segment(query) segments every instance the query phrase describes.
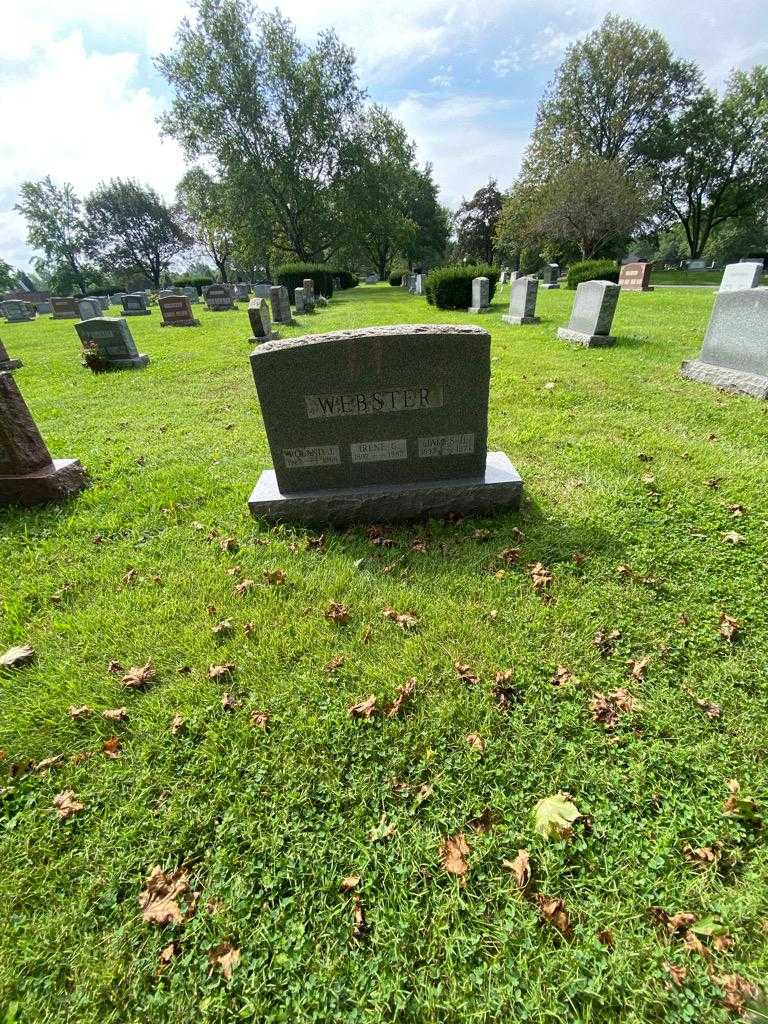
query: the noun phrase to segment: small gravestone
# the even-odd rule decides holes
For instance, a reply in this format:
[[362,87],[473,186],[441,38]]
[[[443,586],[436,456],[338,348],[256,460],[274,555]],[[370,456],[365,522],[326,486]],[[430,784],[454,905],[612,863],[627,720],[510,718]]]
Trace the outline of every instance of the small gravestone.
[[306,306],[304,289],[301,286],[294,289],[294,304],[297,315],[304,314],[306,311]]
[[645,262],[633,262],[622,265],[619,275],[619,286],[626,291],[634,291],[649,292],[655,290],[649,285],[652,268],[651,263]]
[[199,302],[199,296],[196,287],[192,286],[184,286],[183,290],[183,294],[187,296],[189,300],[192,304]]
[[85,298],[80,300],[78,305],[80,318],[83,320],[101,316],[103,311],[100,303],[97,298]]
[[620,285],[605,281],[594,280],[578,284],[568,327],[557,329],[557,336],[562,339],[588,347],[609,346],[615,344],[615,337],[611,336],[610,332],[620,292]]
[[109,296],[105,295],[96,296],[101,305],[102,311],[103,312],[110,307],[110,301]]
[[146,315],[151,315],[151,311],[147,307],[147,295],[143,292],[125,294],[122,299],[123,311],[123,316]]
[[248,308],[248,313],[252,334],[249,342],[259,344],[276,339],[277,335],[272,332],[272,328],[269,303],[267,299],[257,297],[250,300]]
[[32,505],[61,500],[81,491],[87,486],[87,475],[77,459],[53,460],[44,442],[13,377],[8,372],[0,372],[0,505],[13,504]]
[[167,288],[159,291],[157,295],[158,301],[162,298],[174,296],[178,293],[172,288]]
[[333,286],[335,292],[341,290],[341,277],[333,277]]
[[189,298],[185,295],[161,295],[158,300],[163,319],[161,326],[173,326],[194,327],[200,325],[200,321],[194,318]]
[[208,287],[205,295],[205,299],[208,310],[216,312],[221,311],[227,311],[235,309],[232,293],[230,285],[221,283],[223,284],[213,284]]
[[420,273],[415,275],[414,288],[414,294],[418,295],[422,295],[424,290],[424,275]]
[[761,261],[740,261],[742,262],[727,265],[724,271],[719,291],[728,291],[750,289],[758,286],[763,273],[763,265]]
[[122,300],[126,293],[124,292],[118,292],[111,295],[111,299],[110,304],[116,306],[122,305]]
[[543,267],[541,273],[541,283],[543,288],[548,289],[559,289],[560,285],[559,281],[560,277],[560,266],[556,263],[550,263]]
[[35,304],[38,315],[45,314],[50,314],[51,310],[51,305],[49,301],[45,300],[41,300]]
[[6,300],[4,305],[5,309],[5,316],[9,323],[24,322],[30,321],[35,319],[37,314],[34,308],[31,304],[21,300]]
[[379,282],[379,278],[377,274],[368,274],[365,279],[367,284],[375,284]]
[[275,470],[264,471],[249,501],[254,517],[344,523],[358,519],[380,521],[457,513],[488,513],[499,508],[518,508],[522,489],[521,479],[503,452],[486,452],[490,363],[490,335],[479,327],[451,325],[399,325],[322,334],[259,345],[250,358]]
[[490,303],[490,283],[487,277],[482,276],[472,279],[472,304],[468,311],[470,313],[477,314],[490,312],[491,308]]
[[509,283],[513,283],[521,278],[525,276],[520,270],[510,271],[508,278]]
[[79,313],[78,300],[73,297],[51,297],[52,319],[75,319],[79,318]]
[[139,368],[145,367],[150,361],[148,356],[138,352],[127,322],[122,318],[101,317],[83,321],[74,326],[82,343],[84,352],[84,363],[96,372],[105,370]]
[[314,313],[316,302],[314,283],[313,278],[305,278],[301,284],[304,291],[305,313]]
[[270,297],[270,292],[271,284],[267,282],[262,282],[255,285],[253,289],[255,297],[269,299]]
[[292,325],[294,322],[291,313],[288,291],[286,286],[272,286],[270,290],[270,299],[272,311],[272,317],[273,321],[287,325]]
[[512,284],[508,312],[501,317],[505,323],[513,325],[524,325],[540,323],[540,319],[535,313],[538,289],[539,283],[537,279],[529,277],[521,277]]
[[722,390],[768,400],[768,288],[759,287],[735,291],[727,290],[718,292],[699,358],[682,363],[682,377],[712,385]]
[[240,282],[236,284],[236,290],[235,295],[237,299],[244,301],[249,300],[250,291],[250,287],[248,283]]
[[19,359],[11,359],[1,339],[0,341],[0,371],[8,372],[22,367],[22,361]]

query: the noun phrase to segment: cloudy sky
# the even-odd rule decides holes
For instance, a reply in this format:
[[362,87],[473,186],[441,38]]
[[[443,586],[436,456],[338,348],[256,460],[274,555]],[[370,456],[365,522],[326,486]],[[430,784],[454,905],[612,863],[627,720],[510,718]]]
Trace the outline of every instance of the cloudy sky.
[[[445,0],[280,0],[279,5],[309,41],[320,27],[332,26],[357,52],[361,79],[372,99],[387,104],[404,123],[417,143],[420,159],[433,164],[443,201],[453,206],[493,176],[504,186],[513,181],[534,119],[537,101],[569,43],[595,27],[609,10],[639,19],[663,32],[679,55],[698,60],[712,84],[721,84],[732,67],[768,62],[768,39],[765,0],[741,0],[736,9],[722,0],[578,0],[486,0],[480,5]],[[12,209],[20,181],[51,175],[57,182],[70,181],[81,195],[109,176],[137,177],[170,198],[185,164],[174,142],[160,139],[155,121],[170,99],[164,82],[154,71],[152,56],[169,49],[177,23],[190,7],[184,0],[65,0],[4,0],[0,53],[0,258],[25,269],[30,263],[23,221]]]

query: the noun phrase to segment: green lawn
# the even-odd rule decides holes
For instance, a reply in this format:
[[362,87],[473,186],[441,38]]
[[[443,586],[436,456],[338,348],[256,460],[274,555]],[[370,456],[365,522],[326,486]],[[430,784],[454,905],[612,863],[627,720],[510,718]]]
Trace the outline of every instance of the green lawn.
[[[269,457],[248,361],[247,313],[200,313],[200,329],[159,329],[160,316],[128,318],[139,348],[153,359],[146,371],[93,375],[82,367],[71,320],[0,326],[3,342],[25,365],[15,376],[54,455],[79,457],[92,475],[93,487],[62,508],[0,513],[0,650],[26,641],[38,652],[34,664],[0,676],[0,744],[5,768],[0,875],[0,1016],[1,1024],[209,1022],[530,1022],[540,1024],[726,1021],[726,975],[758,983],[768,975],[767,791],[768,703],[768,409],[765,403],[727,395],[679,378],[680,361],[697,354],[714,299],[707,290],[621,294],[612,350],[584,350],[555,339],[574,298],[566,289],[539,293],[540,327],[502,325],[505,287],[490,315],[444,314],[384,284],[339,294],[330,306],[283,335],[397,322],[481,323],[493,333],[489,446],[506,451],[524,478],[524,509],[493,519],[408,525],[370,536],[364,527],[324,534],[252,521],[245,501]],[[155,865],[170,873],[187,864],[197,910],[180,898],[183,924],[144,923],[137,899]],[[559,791],[568,791],[581,814],[568,838],[546,840],[534,830],[533,808]],[[418,683],[399,716],[351,717],[349,706],[373,693],[384,709],[411,676]],[[470,848],[463,877],[441,867],[441,845],[461,832]],[[607,725],[593,719],[592,701],[624,688],[613,704],[634,707]],[[507,867],[521,849],[528,849],[535,882],[523,895]],[[157,674],[143,691],[124,687],[120,676],[152,660]],[[230,981],[208,955],[224,942],[241,952]],[[562,899],[573,933],[566,938],[540,913]],[[671,937],[648,911],[695,914]],[[70,789],[85,809],[60,821],[53,797]],[[539,562],[553,575],[550,588],[536,591],[527,568]],[[599,629],[621,631],[603,657],[593,641]],[[345,625],[324,618],[332,599],[349,607]],[[410,630],[383,616],[386,607],[418,617]],[[734,815],[723,813],[732,778],[742,784]],[[740,624],[732,643],[719,634],[723,612]],[[692,864],[685,847],[711,850],[712,863]],[[106,722],[101,712],[125,706],[127,722]],[[233,674],[209,680],[208,666],[228,664]],[[459,679],[454,663],[470,666],[477,683]],[[339,892],[345,876],[360,876],[355,893]],[[106,757],[103,742],[118,736],[119,757]],[[73,720],[67,708],[85,704],[95,713]],[[517,565],[498,556],[509,547],[522,549]],[[250,721],[253,711],[270,715],[266,731]],[[559,666],[576,677],[554,686]],[[51,768],[27,767],[62,754]],[[494,826],[477,827],[487,807]]]
[[[723,275],[723,269],[707,271],[660,271],[654,270],[651,275],[651,285],[706,285],[719,286]],[[761,280],[762,285],[768,284],[768,275],[764,275]]]

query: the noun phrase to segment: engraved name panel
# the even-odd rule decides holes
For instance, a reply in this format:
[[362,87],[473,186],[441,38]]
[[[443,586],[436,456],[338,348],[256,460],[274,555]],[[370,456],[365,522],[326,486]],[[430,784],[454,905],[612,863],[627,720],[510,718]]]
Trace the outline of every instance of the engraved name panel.
[[475,433],[464,433],[453,435],[446,435],[418,438],[418,457],[423,458],[442,457],[450,455],[462,455],[474,453],[475,447]]
[[322,395],[305,395],[307,414],[310,419],[346,417],[421,410],[430,410],[444,407],[444,385],[405,385],[407,386],[381,387],[352,392]]
[[351,459],[353,463],[389,461],[408,459],[407,439],[395,439],[393,440],[379,440],[355,443],[351,443]]
[[334,465],[341,465],[340,449],[339,445],[325,445],[294,448],[283,448],[283,455],[286,467],[290,469]]

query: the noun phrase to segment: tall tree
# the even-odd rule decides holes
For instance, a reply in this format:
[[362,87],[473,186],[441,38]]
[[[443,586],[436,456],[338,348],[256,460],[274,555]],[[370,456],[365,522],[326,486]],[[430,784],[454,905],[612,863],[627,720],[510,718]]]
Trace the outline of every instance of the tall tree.
[[363,94],[357,84],[354,55],[330,30],[321,33],[313,47],[302,44],[291,22],[278,12],[255,14],[247,0],[195,0],[196,22],[182,21],[174,51],[158,59],[158,67],[176,93],[170,111],[162,121],[164,131],[178,140],[191,158],[206,156],[214,160],[222,176],[250,180],[252,190],[260,190],[271,208],[276,229],[275,247],[302,260],[322,258],[337,242],[344,227],[334,215],[334,202],[340,182],[340,157],[357,121]]
[[213,261],[223,282],[228,281],[228,271],[235,245],[233,233],[230,226],[232,221],[230,203],[226,185],[217,181],[202,168],[195,168],[186,173],[177,187],[178,206],[183,212],[187,231]]
[[14,288],[18,275],[14,268],[4,260],[0,259],[0,290],[8,290]]
[[82,214],[82,205],[71,184],[67,183],[60,187],[48,176],[41,180],[24,182],[20,188],[20,198],[15,207],[25,218],[27,223],[27,241],[31,247],[43,253],[43,259],[38,261],[42,265],[60,271],[64,268],[68,279],[84,294],[87,289],[85,263],[88,234]]
[[444,260],[452,228],[452,216],[449,210],[440,203],[438,197],[439,190],[433,179],[431,165],[427,164],[423,169],[413,169],[409,177],[408,216],[416,226],[416,233],[406,242],[404,255],[409,267],[427,267],[439,264]]
[[488,184],[477,190],[472,199],[463,201],[456,213],[454,219],[457,237],[457,252],[460,259],[489,263],[493,263],[495,232],[503,204],[503,197],[498,188],[496,180],[490,178]]
[[648,157],[648,141],[669,112],[685,107],[701,88],[701,73],[695,64],[675,59],[664,37],[658,32],[612,14],[607,15],[599,27],[584,39],[571,45],[539,105],[536,124],[525,160],[523,174],[531,180],[549,176],[550,172],[580,156],[593,156],[607,160],[621,159],[630,170]]
[[190,242],[177,217],[152,188],[143,186],[132,180],[113,179],[107,184],[103,184],[87,197],[86,204],[92,251],[104,267],[116,272],[137,270],[143,273],[157,288],[174,257],[189,247]]
[[677,116],[669,116],[648,145],[657,158],[654,165],[661,205],[671,221],[682,224],[692,259],[702,255],[714,230],[729,221],[742,220],[756,214],[768,195],[768,66],[757,66],[749,72],[737,71],[731,75],[722,100],[712,91],[707,91]]

